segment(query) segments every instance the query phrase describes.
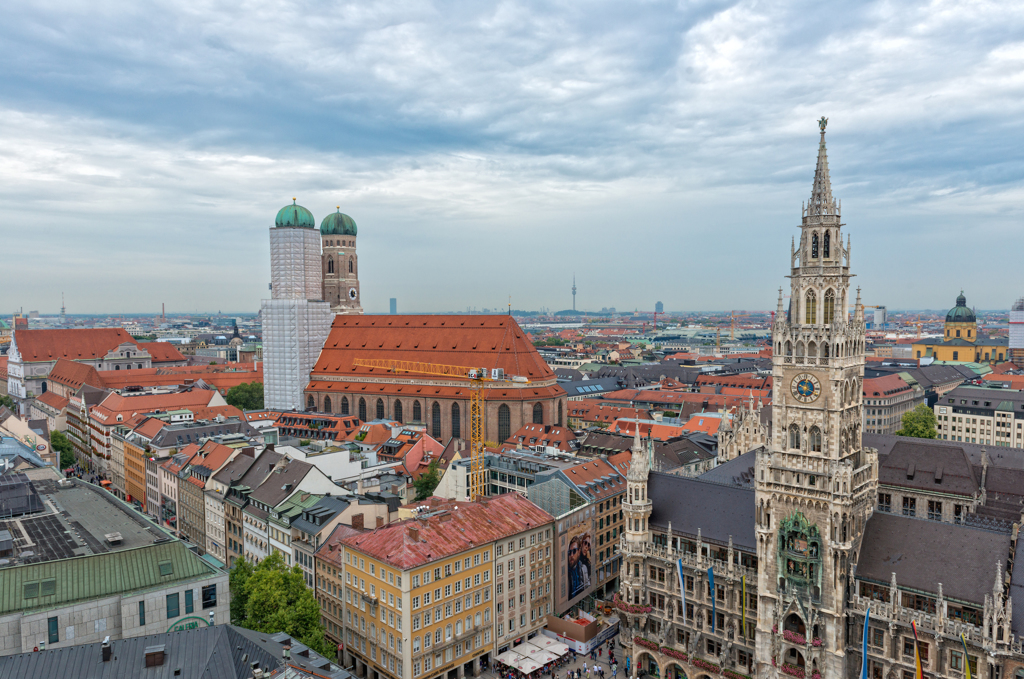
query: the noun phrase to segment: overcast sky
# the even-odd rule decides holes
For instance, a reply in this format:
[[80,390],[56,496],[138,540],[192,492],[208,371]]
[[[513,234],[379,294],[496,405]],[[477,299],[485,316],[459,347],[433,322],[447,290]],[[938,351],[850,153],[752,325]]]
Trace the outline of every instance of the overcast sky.
[[496,2],[346,2],[22,0],[6,4],[0,32],[0,217],[4,256],[0,268],[0,313],[20,307],[55,314],[64,291],[70,313],[182,311],[257,311],[269,279],[269,229],[277,210],[294,196],[320,220],[337,205],[356,220],[364,308],[383,313],[394,296],[403,312],[487,307],[567,309],[576,272],[579,308],[652,309],[658,299],[670,310],[771,309],[788,270],[790,241],[811,188],[821,115],[829,117],[827,140],[834,192],[841,200],[864,302],[898,308],[949,308],[962,287],[977,308],[1006,308],[1024,292],[1021,261],[1024,248],[1024,2],[1002,2]]

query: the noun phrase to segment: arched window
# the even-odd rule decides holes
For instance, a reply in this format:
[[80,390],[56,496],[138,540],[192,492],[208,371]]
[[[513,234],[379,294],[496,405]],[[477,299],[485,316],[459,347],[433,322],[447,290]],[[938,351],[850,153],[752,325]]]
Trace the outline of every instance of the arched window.
[[350,258],[348,263],[349,273],[353,273],[354,269],[354,262],[353,258]]
[[394,418],[397,422],[402,423],[403,421],[403,409],[401,401],[396,400],[393,407],[394,413]]
[[414,401],[413,408],[413,422],[422,422],[422,416],[421,405],[419,401]]
[[817,324],[816,303],[816,296],[814,291],[808,291],[805,298],[805,324]]
[[361,397],[358,403],[358,416],[360,420],[365,422],[367,419],[367,408],[365,399]]
[[835,292],[830,288],[825,294],[823,312],[823,322],[826,324],[831,324],[834,322],[835,310]]
[[543,424],[543,408],[540,403],[536,403],[533,408],[533,424]]
[[328,256],[328,265],[327,269],[329,274],[333,274],[334,272],[334,262],[333,257]]
[[457,438],[461,438],[461,427],[460,408],[458,403],[453,403],[451,409],[451,421],[452,437]]
[[820,429],[816,426],[811,428],[809,435],[810,437],[810,447],[813,452],[821,452],[822,448],[822,438]]
[[431,436],[437,440],[440,440],[442,435],[441,430],[441,409],[438,402],[434,402],[432,406]]
[[788,356],[792,356],[793,354],[792,346],[791,342],[787,339],[785,346],[785,355]]
[[823,258],[830,258],[830,231],[825,231],[823,238]]
[[792,424],[789,429],[789,447],[792,449],[800,449],[800,433],[798,425]]
[[562,427],[563,409],[563,404],[561,400],[558,403],[558,410],[557,425]]
[[380,420],[385,419],[385,408],[384,403],[382,399],[378,398],[376,406],[376,418]]
[[498,410],[498,442],[501,443],[506,441],[511,436],[510,423],[510,409],[506,404],[502,404]]
[[349,402],[347,397],[343,397],[341,403],[341,415],[349,415]]
[[815,232],[812,236],[811,258],[818,258],[818,236]]
[[309,395],[307,399],[307,409],[310,410],[315,409],[315,400],[313,396]]
[[327,395],[324,399],[323,411],[328,413],[332,412],[332,407],[331,409],[332,403],[330,397]]

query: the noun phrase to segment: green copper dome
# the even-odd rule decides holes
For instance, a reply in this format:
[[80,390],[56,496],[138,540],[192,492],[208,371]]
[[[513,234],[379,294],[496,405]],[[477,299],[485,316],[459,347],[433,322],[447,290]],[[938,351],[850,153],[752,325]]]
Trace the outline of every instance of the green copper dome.
[[275,227],[294,227],[315,228],[315,220],[310,211],[303,207],[296,205],[293,197],[293,204],[287,205],[278,211],[275,221]]
[[357,236],[357,227],[355,221],[349,216],[340,212],[340,206],[337,212],[327,215],[323,220],[320,226],[320,231],[322,235],[336,235]]
[[949,311],[946,317],[946,323],[972,323],[976,322],[976,317],[973,311],[966,306],[966,299],[962,290],[956,301],[956,306]]

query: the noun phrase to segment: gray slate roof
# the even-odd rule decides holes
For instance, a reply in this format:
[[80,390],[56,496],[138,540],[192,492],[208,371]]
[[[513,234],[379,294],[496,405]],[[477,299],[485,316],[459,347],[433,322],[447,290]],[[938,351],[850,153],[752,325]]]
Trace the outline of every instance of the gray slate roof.
[[938,592],[938,583],[942,583],[944,596],[982,606],[985,595],[991,593],[996,574],[996,563],[1007,564],[1010,547],[1010,535],[948,523],[900,516],[876,511],[869,520],[863,538],[856,577],[888,585],[894,572],[898,586],[933,593]]
[[673,532],[695,538],[699,528],[702,539],[725,546],[732,536],[734,547],[756,553],[755,522],[755,492],[751,489],[717,484],[698,479],[653,472],[649,476],[648,491],[653,507],[650,519],[651,525],[664,530],[671,521]]
[[754,469],[757,450],[763,448],[760,447],[742,454],[727,462],[723,463],[699,476],[698,478],[704,481],[726,485],[729,485],[752,489],[754,488]]

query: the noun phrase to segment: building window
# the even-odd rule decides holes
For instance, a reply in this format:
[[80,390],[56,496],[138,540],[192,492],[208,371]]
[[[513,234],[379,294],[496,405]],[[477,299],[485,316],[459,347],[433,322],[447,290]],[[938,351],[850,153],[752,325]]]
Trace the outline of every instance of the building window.
[[439,403],[435,402],[432,406],[432,419],[431,434],[433,438],[440,441],[442,436],[441,429],[441,411]]
[[145,602],[141,600],[138,604],[139,626],[146,626]]
[[367,418],[367,410],[366,403],[365,399],[361,397],[358,403],[358,416],[361,421],[365,422]]
[[342,397],[341,406],[341,415],[349,415],[349,403],[347,397]]
[[809,432],[811,450],[814,452],[821,452],[822,448],[822,438],[820,429],[814,425]]
[[376,405],[376,419],[381,420],[385,419],[385,408],[384,403],[382,399],[378,398]]
[[217,588],[216,584],[206,586],[202,587],[201,593],[202,597],[202,608],[205,609],[216,607],[217,603]]
[[879,493],[878,498],[878,511],[888,512],[892,512],[892,503],[891,494],[885,493]]
[[942,519],[942,503],[940,502],[928,500],[928,518],[932,520],[941,521]]
[[307,410],[311,410],[315,409],[315,401],[313,396],[309,395],[307,399]]
[[814,291],[809,291],[805,298],[805,324],[816,324],[817,320],[816,309],[816,297]]
[[329,256],[328,259],[328,274],[333,274],[334,272],[334,262],[333,258]]
[[422,416],[421,405],[419,401],[414,401],[413,408],[413,422],[422,422]]
[[543,424],[543,408],[540,403],[536,403],[533,408],[533,424]]
[[[823,236],[823,258],[830,258],[830,232],[826,231]],[[831,321],[826,320],[826,324]]]
[[403,423],[403,411],[402,404],[400,400],[396,400],[393,407],[394,413],[394,418],[398,423]]
[[53,644],[59,642],[58,623],[58,617],[48,617],[48,643]]
[[[954,351],[953,354],[953,360],[958,360],[958,351]],[[959,335],[959,331],[957,331],[958,336]]]
[[179,600],[179,595],[176,593],[166,595],[166,616],[168,620],[176,618],[180,615]]
[[453,403],[451,410],[451,428],[452,430],[451,435],[455,438],[461,438],[460,408],[458,403]]
[[[835,308],[835,294],[833,290],[829,289],[825,293],[823,313],[823,320],[825,324],[830,324],[834,322]],[[828,250],[828,235],[826,232],[825,239],[825,257],[829,257]],[[824,345],[827,349],[828,344]]]
[[800,436],[799,429],[798,425],[794,424],[789,427],[789,447],[792,449],[800,449]]
[[815,232],[813,235],[812,233],[811,254],[811,258],[818,259],[818,236]]
[[332,410],[332,405],[330,397],[326,396],[324,399],[323,411],[330,413]]
[[506,404],[502,404],[498,410],[498,439],[499,443],[507,440],[511,436],[510,423],[510,409]]
[[562,426],[563,408],[562,401],[558,401],[557,412],[558,410],[557,423],[556,421],[557,426]]
[[903,500],[903,515],[908,516],[916,516],[916,498],[904,497]]
[[194,595],[194,591],[191,589],[185,590],[185,613],[190,614],[194,612],[194,603],[193,599]]

